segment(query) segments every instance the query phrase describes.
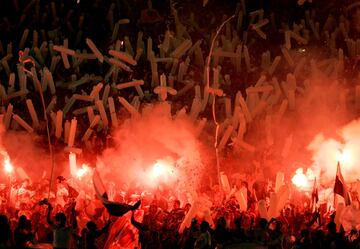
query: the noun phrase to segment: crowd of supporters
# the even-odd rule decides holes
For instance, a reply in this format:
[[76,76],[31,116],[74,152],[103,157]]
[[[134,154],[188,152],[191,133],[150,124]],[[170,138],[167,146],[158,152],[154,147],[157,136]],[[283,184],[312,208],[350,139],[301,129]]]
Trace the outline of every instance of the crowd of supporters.
[[[335,211],[314,212],[307,206],[288,203],[277,218],[267,220],[259,216],[257,201],[260,195],[253,195],[252,186],[244,185],[248,190],[248,209],[241,211],[235,197],[224,195],[219,188],[210,188],[207,194],[212,203],[208,218],[194,216],[190,226],[179,232],[180,227],[191,207],[192,203],[182,203],[171,195],[158,198],[153,197],[143,202],[139,209],[130,211],[125,216],[134,229],[128,235],[144,248],[230,248],[237,244],[254,248],[360,248],[359,229],[345,231],[335,220]],[[186,26],[186,35],[194,40],[204,39],[201,49],[206,57],[214,31],[226,17],[231,16],[240,2],[210,0],[204,8],[201,1],[152,1],[152,6],[144,1],[84,1],[64,1],[55,3],[56,11],[45,1],[13,1],[4,2],[0,9],[0,24],[1,56],[7,59],[11,72],[17,72],[19,45],[23,29],[38,30],[43,42],[62,44],[64,39],[69,38],[69,48],[82,50],[86,47],[85,37],[91,38],[101,50],[106,51],[110,46],[114,47],[117,40],[127,36],[134,45],[139,31],[144,31],[144,39],[152,37],[156,54],[167,29],[174,29],[175,22],[172,8],[176,9],[180,20]],[[51,244],[56,248],[101,248],[112,243],[118,243],[126,234],[118,234],[109,241],[110,230],[116,230],[115,224],[122,218],[110,216],[98,198],[89,195],[92,191],[83,191],[59,178],[56,190],[49,191],[49,182],[44,178],[40,183],[26,180],[1,184],[0,227],[0,248],[34,248]],[[271,19],[272,25],[264,28],[267,34],[266,42],[260,39],[257,34],[246,25],[251,19],[245,15],[243,28],[239,32],[248,31],[249,46],[256,61],[266,49],[276,52],[283,41],[283,30],[304,19],[305,11],[311,11],[322,25],[330,15],[347,21],[349,38],[356,39],[360,37],[360,16],[358,8],[344,11],[351,2],[331,1],[307,1],[301,7],[294,1],[246,1],[247,13],[262,8],[267,18]],[[61,87],[63,82],[70,82],[72,74],[78,79],[87,73],[101,76],[105,80],[109,66],[91,60],[67,71],[60,62],[53,72],[54,80],[59,82],[57,90],[57,108],[61,109],[74,91]],[[224,91],[233,98],[238,90],[244,92],[249,85],[258,79],[262,69],[256,66],[253,70],[237,72],[225,61],[223,66],[230,76],[239,78],[243,84],[224,85]],[[141,59],[131,74],[123,73],[115,84],[136,78],[145,80],[144,90],[152,93],[150,64]],[[97,131],[91,143],[84,151],[85,157],[102,152],[109,144],[107,130]],[[358,56],[350,58],[349,51],[345,50],[348,59],[342,77],[349,79],[346,83],[350,85],[358,77],[359,63]],[[326,44],[326,36],[311,41],[305,49],[318,50],[317,56],[325,59],[331,52]],[[3,107],[11,101],[16,112],[25,119],[31,120],[24,107],[24,99],[7,100],[1,95]],[[123,18],[130,18],[130,24],[120,28],[119,37],[112,38],[114,24],[111,19],[117,20]],[[28,98],[32,98],[39,115],[42,111],[40,99],[32,84],[28,84]],[[10,88],[5,66],[2,61],[0,80],[6,91]],[[199,80],[204,68],[193,64],[189,76]],[[87,118],[78,117],[81,134],[88,128]],[[130,192],[116,199],[123,203],[133,201],[129,196],[134,193]],[[96,82],[75,89],[89,93]],[[189,104],[190,97],[184,96],[173,101]],[[12,58],[7,58],[5,44],[11,44]],[[40,68],[51,63],[51,57],[47,56]],[[39,129],[38,133],[46,140],[45,129]],[[262,199],[270,196],[270,190],[262,192]],[[147,97],[146,102],[156,101],[156,96]],[[124,95],[133,97],[132,90],[126,90]],[[24,47],[34,47],[29,38]],[[115,9],[113,16],[109,18],[109,8]],[[48,104],[53,96],[45,95],[45,99]],[[159,72],[168,70],[164,65],[159,67]],[[35,54],[32,48],[28,53],[35,58]],[[212,113],[208,111],[203,114],[211,117]],[[280,70],[279,76],[287,74]],[[80,103],[75,108],[84,107]],[[339,44],[344,45],[345,41],[341,40]],[[66,117],[73,117],[70,112]]]
[[[213,203],[209,210],[209,216],[198,213],[193,216],[191,222],[188,226],[182,227],[183,221],[193,206],[189,203],[181,203],[169,189],[167,194],[160,197],[155,197],[156,191],[152,196],[141,193],[115,193],[115,200],[124,203],[134,202],[134,197],[142,196],[142,202],[131,208],[121,217],[111,215],[112,209],[108,211],[96,197],[85,197],[79,194],[75,188],[61,180],[57,187],[57,192],[53,193],[50,199],[44,198],[44,193],[34,189],[35,184],[24,183],[17,195],[13,196],[14,200],[9,204],[4,200],[1,206],[0,227],[1,231],[0,240],[0,248],[42,248],[35,245],[52,245],[56,248],[111,248],[116,245],[123,246],[131,241],[137,246],[145,248],[236,248],[235,245],[246,246],[250,248],[359,248],[360,244],[359,231],[355,226],[346,232],[341,224],[335,220],[336,214],[335,209],[321,210],[321,204],[314,210],[308,205],[311,201],[304,193],[302,197],[307,204],[292,205],[290,199],[277,217],[268,220],[260,217],[257,202],[253,193],[248,195],[248,210],[241,210],[238,201],[233,195],[227,196],[223,194],[219,202],[216,202],[210,191],[206,197]],[[274,189],[270,188],[262,194],[268,197]],[[128,223],[130,229],[125,226],[117,226],[123,222]],[[252,193],[252,185],[247,192]],[[7,188],[2,194],[9,193]],[[355,201],[352,205],[358,205]]]

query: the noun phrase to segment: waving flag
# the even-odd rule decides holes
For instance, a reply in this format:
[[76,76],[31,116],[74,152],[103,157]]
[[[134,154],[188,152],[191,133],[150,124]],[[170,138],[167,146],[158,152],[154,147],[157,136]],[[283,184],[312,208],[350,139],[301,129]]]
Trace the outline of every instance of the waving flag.
[[337,194],[341,196],[345,199],[345,203],[346,205],[350,205],[351,203],[350,195],[348,191],[343,177],[341,173],[340,164],[339,162],[338,162],[334,188],[334,194]]

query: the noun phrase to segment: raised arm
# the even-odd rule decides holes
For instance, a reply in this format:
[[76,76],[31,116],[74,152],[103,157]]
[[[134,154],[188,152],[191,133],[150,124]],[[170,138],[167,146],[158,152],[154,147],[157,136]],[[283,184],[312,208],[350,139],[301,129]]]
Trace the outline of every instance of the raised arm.
[[132,225],[138,229],[139,231],[143,231],[142,232],[147,230],[146,227],[147,226],[143,226],[145,225],[135,220],[134,216],[134,212],[132,212],[131,221]]
[[76,212],[75,210],[76,202],[74,202],[72,203],[71,214],[71,224],[73,229],[76,229],[78,225],[77,226]]
[[99,237],[103,234],[107,232],[110,226],[111,222],[110,219],[105,226],[100,230],[96,231],[95,236],[95,237]]

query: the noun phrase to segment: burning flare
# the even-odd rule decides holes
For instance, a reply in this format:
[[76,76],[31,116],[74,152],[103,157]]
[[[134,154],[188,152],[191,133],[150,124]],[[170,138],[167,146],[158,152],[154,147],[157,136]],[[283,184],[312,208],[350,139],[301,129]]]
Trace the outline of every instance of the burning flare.
[[175,169],[174,162],[174,161],[167,158],[165,159],[159,159],[154,163],[152,167],[150,167],[146,174],[147,174],[148,182],[152,182],[151,183],[150,185],[154,185],[156,186],[159,182],[168,184],[174,182],[178,176]]
[[89,166],[85,164],[82,164],[82,167],[76,170],[76,176],[79,180],[80,179],[84,176],[89,172]]
[[0,153],[4,156],[4,160],[3,164],[4,166],[4,170],[6,174],[11,174],[14,170],[14,168],[12,164],[11,163],[10,158],[7,152],[5,151],[1,151]]
[[174,174],[174,170],[172,165],[165,160],[157,160],[155,164],[153,166],[150,173],[151,177],[151,178],[155,179],[160,178],[168,179],[168,178],[173,176]]
[[314,181],[315,177],[315,176],[312,170],[308,168],[305,175],[303,168],[298,168],[296,171],[295,175],[292,178],[292,183],[300,189],[303,190],[309,190],[312,186],[312,181]]
[[352,163],[351,153],[347,150],[343,150],[341,151],[340,151],[338,156],[337,158],[341,165],[348,165]]

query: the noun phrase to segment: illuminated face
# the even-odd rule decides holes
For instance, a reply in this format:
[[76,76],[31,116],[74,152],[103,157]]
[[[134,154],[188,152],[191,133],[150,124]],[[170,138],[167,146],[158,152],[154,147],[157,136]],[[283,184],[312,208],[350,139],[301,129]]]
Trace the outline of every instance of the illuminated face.
[[190,204],[186,204],[184,208],[187,213],[190,209],[191,207],[191,205]]
[[179,201],[175,200],[173,204],[173,209],[179,209],[180,208],[180,204]]

